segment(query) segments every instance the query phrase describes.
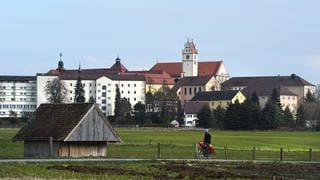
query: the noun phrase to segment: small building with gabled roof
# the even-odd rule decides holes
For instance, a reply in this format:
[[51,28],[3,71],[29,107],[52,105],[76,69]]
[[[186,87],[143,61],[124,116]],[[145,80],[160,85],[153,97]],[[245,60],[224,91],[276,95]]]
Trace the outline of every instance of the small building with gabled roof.
[[108,121],[96,104],[90,103],[79,103],[75,104],[41,104],[31,117],[29,123],[25,126],[13,137],[12,141],[24,141],[24,157],[37,157],[41,158],[48,157],[65,157],[106,156],[107,150],[107,144],[110,142],[114,143],[121,142],[121,139],[115,130]]

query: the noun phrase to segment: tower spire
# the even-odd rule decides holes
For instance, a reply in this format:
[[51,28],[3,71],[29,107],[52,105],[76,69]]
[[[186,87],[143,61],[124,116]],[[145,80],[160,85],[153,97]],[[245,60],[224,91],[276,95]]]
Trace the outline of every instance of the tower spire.
[[64,64],[62,60],[62,57],[63,55],[60,51],[59,55],[60,59],[58,63],[58,68],[56,69],[60,71],[65,70],[64,68]]

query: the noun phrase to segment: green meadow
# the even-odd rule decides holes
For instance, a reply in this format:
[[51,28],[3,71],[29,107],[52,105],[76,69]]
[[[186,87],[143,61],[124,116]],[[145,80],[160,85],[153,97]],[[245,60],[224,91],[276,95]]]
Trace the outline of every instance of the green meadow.
[[[280,147],[283,151],[283,160],[310,160],[310,147],[312,160],[320,160],[320,132],[302,132],[298,131],[294,132],[274,131],[218,131],[210,130],[212,137],[212,142],[214,145],[216,152],[211,158],[224,159],[231,159],[250,160],[254,159],[261,160],[280,160]],[[117,131],[123,141],[121,144],[109,144],[108,149],[107,158],[144,158],[148,159],[165,158],[184,158],[191,159],[196,158],[196,143],[202,140],[203,136],[203,129],[187,129],[181,128],[177,129],[171,128],[116,128]],[[23,142],[12,142],[11,139],[19,129],[0,129],[0,159],[23,158]]]

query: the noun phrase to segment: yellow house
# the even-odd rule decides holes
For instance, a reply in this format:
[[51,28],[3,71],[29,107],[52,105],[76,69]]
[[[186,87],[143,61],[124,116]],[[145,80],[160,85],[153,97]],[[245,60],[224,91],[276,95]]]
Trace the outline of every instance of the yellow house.
[[242,103],[247,99],[241,91],[233,90],[228,90],[226,91],[219,91],[201,92],[197,93],[196,96],[193,97],[191,101],[207,102],[208,103],[210,108],[212,109],[216,109],[219,106],[225,109],[230,105],[228,104],[233,104],[237,101],[240,103]]

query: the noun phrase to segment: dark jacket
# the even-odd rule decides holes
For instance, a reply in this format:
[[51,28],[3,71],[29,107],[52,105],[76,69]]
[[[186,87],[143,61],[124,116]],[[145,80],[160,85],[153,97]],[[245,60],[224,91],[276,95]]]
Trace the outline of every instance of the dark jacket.
[[204,142],[210,144],[211,144],[211,137],[210,133],[206,132],[205,133],[204,138]]

